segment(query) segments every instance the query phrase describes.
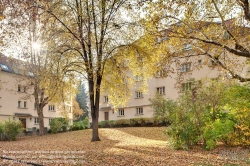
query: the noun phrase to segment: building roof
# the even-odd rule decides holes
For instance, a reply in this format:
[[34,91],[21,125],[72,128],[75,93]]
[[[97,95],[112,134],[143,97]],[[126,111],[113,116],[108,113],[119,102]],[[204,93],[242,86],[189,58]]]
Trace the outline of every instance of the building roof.
[[0,53],[0,70],[3,71],[7,72],[14,73],[13,67],[15,64],[16,63],[14,59],[12,58],[8,58],[10,57],[4,56],[4,55]]

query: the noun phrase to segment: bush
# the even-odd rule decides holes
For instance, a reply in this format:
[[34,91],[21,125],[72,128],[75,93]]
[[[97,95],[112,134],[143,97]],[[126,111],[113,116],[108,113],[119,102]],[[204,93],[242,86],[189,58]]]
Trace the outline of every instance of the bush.
[[5,139],[4,136],[4,128],[3,123],[0,122],[0,141],[3,141]]
[[151,122],[149,118],[131,118],[133,119],[129,119],[131,128],[132,126],[137,127],[142,126],[146,126],[146,125],[151,123]]
[[10,120],[6,120],[3,124],[0,124],[0,130],[1,140],[6,140],[4,139],[11,141],[17,140],[16,139],[16,138],[20,132],[22,132],[23,129],[21,121],[17,121],[9,119]]
[[62,131],[66,131],[66,130],[68,126],[68,121],[64,118],[55,118],[53,119],[52,119],[50,123],[49,122],[51,132],[54,133],[56,133]]
[[119,119],[121,120],[117,120],[116,123],[116,127],[128,127],[130,123],[130,120],[128,119]]
[[77,122],[73,122],[72,130],[74,131],[77,130],[81,130],[89,128],[88,127],[88,119],[87,118],[82,121]]
[[107,119],[106,121],[102,121],[98,123],[98,127],[102,128],[106,128],[110,127],[109,121]]

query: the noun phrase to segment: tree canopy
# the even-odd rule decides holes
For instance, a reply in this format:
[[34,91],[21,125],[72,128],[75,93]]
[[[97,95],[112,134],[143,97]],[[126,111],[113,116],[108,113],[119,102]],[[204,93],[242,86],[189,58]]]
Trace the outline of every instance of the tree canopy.
[[171,2],[159,0],[159,1],[151,2],[151,5],[147,8],[151,11],[148,14],[148,21],[155,25],[153,31],[158,32],[165,29],[169,40],[169,44],[174,46],[175,49],[183,48],[184,45],[180,45],[179,43],[189,44],[192,48],[193,52],[189,52],[188,56],[204,55],[209,59],[210,59],[227,71],[230,76],[243,82],[250,81],[250,79],[242,70],[246,65],[246,59],[250,57],[249,46],[249,4],[248,0],[220,1],[216,0],[200,1],[179,1],[179,0]]

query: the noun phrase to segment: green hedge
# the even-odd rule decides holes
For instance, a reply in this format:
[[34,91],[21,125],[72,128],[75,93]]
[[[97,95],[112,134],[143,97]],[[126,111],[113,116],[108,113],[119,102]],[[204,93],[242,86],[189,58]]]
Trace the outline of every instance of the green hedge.
[[167,125],[167,123],[162,121],[156,121],[152,118],[131,118],[133,119],[128,119],[112,120],[108,120],[99,122],[98,125],[99,128],[105,128],[126,127],[136,127],[153,126],[163,126]]
[[70,127],[70,130],[74,131],[77,130],[81,130],[89,128],[88,127],[88,119],[84,119],[83,121],[73,122],[73,126]]

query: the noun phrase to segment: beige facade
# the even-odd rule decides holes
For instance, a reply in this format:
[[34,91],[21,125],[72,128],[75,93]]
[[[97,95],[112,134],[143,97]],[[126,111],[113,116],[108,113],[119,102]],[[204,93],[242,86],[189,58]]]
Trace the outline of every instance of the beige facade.
[[[198,56],[200,57],[191,58],[185,59],[187,58],[180,59],[180,66],[174,66],[174,72],[166,77],[159,76],[155,76],[148,80],[148,93],[144,94],[138,93],[139,87],[137,88],[131,89],[131,93],[133,94],[128,103],[128,105],[115,111],[112,108],[112,103],[109,103],[108,99],[108,95],[102,95],[100,100],[99,121],[110,120],[114,120],[136,118],[142,117],[145,118],[150,118],[154,116],[154,112],[149,99],[154,97],[156,92],[162,94],[166,99],[169,98],[174,100],[178,98],[184,91],[189,90],[192,83],[193,82],[189,80],[195,80],[197,81],[203,78],[214,78],[223,77],[226,79],[230,77],[221,67],[213,63],[213,61],[205,56]],[[247,76],[250,75],[250,71],[248,66],[243,65],[243,67],[237,71],[243,76]],[[243,58],[238,59],[245,64],[246,59]],[[91,116],[90,121],[91,123]]]
[[[7,66],[0,63],[1,70],[0,71],[0,122],[9,119],[9,118],[17,120],[21,120],[24,128],[26,128],[26,131],[31,131],[35,126],[38,130],[39,128],[37,111],[35,107],[35,101],[32,94],[32,85],[27,86],[27,82],[24,75],[17,74],[12,71],[4,70]],[[49,130],[49,123],[51,119],[58,117],[62,117],[61,112],[67,107],[68,114],[70,121],[71,126],[73,122],[72,108],[71,101],[65,103],[60,105],[56,104],[50,103],[45,106],[43,110],[44,114],[44,126]]]

